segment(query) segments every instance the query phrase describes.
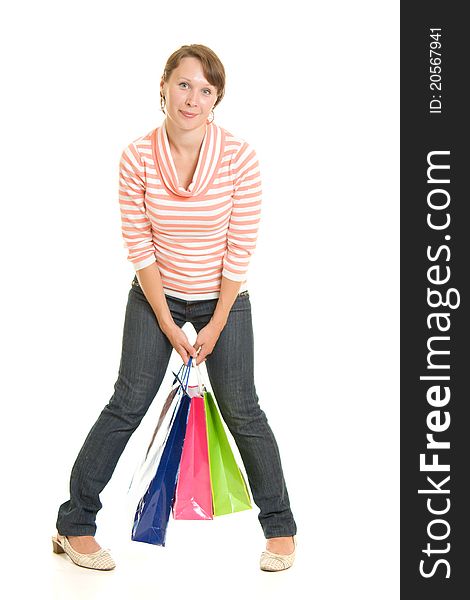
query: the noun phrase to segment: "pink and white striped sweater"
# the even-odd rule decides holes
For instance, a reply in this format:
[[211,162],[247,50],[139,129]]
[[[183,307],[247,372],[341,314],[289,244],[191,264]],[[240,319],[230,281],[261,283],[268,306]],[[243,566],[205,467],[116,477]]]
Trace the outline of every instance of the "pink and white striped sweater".
[[249,144],[214,123],[207,124],[193,180],[187,190],[180,186],[164,123],[130,143],[122,152],[119,168],[119,197],[124,245],[128,252],[128,257],[136,271],[156,262],[160,271],[165,294],[187,300],[215,299],[219,297],[222,276],[241,283],[240,291],[247,289],[246,278],[250,258],[256,246],[261,206],[261,184],[259,166],[255,151]]

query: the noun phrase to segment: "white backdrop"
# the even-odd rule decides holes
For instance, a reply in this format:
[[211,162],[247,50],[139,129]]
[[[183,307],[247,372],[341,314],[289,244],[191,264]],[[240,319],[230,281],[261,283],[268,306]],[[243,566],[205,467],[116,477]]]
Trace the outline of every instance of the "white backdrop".
[[[239,2],[181,1],[176,5],[142,1],[16,2],[1,16],[2,76],[2,325],[2,469],[8,492],[1,501],[11,572],[19,589],[43,590],[57,598],[169,597],[212,598],[283,598],[287,592],[324,600],[348,597],[398,599],[399,415],[399,181],[399,2]],[[217,123],[250,142],[257,151],[263,180],[262,218],[257,248],[248,273],[255,337],[255,379],[260,401],[277,439],[298,532],[298,558],[293,568],[283,573],[262,573],[257,564],[265,543],[257,518],[258,508],[210,522],[170,522],[166,549],[130,541],[126,490],[137,461],[141,459],[170,380],[168,376],[148,413],[127,447],[103,496],[96,540],[111,549],[119,567],[110,574],[75,568],[68,558],[51,554],[58,505],[67,499],[70,470],[84,438],[112,394],[119,364],[125,307],[133,271],[122,243],[118,197],[118,160],[125,145],[160,124],[159,81],[167,57],[183,43],[205,43],[219,55],[227,71],[226,96],[214,112]],[[194,343],[196,332],[187,324],[188,338]],[[179,357],[173,352],[171,367],[179,368]]]

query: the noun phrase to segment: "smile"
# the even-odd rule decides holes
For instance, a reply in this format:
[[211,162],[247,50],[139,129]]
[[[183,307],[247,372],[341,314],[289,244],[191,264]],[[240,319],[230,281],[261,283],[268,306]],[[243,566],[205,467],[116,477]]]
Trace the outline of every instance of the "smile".
[[198,115],[195,113],[187,113],[183,111],[180,111],[183,116],[190,119],[195,117]]

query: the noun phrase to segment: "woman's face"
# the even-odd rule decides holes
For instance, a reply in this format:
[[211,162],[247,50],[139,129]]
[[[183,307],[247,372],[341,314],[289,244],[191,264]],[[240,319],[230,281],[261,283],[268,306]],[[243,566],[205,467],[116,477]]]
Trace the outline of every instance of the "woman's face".
[[206,81],[200,60],[193,57],[184,57],[180,62],[178,67],[172,71],[168,82],[161,81],[160,87],[166,100],[166,106],[167,118],[180,128],[187,130],[196,129],[205,125],[209,115],[217,99],[217,89]]

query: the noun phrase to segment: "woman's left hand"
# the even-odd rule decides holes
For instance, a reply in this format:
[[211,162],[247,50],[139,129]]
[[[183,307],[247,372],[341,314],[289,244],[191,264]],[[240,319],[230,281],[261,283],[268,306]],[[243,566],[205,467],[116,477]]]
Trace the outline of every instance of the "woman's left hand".
[[194,345],[193,345],[198,355],[196,361],[196,365],[198,365],[205,361],[207,356],[211,354],[216,344],[222,330],[222,329],[210,321],[206,326],[201,329],[198,334]]

